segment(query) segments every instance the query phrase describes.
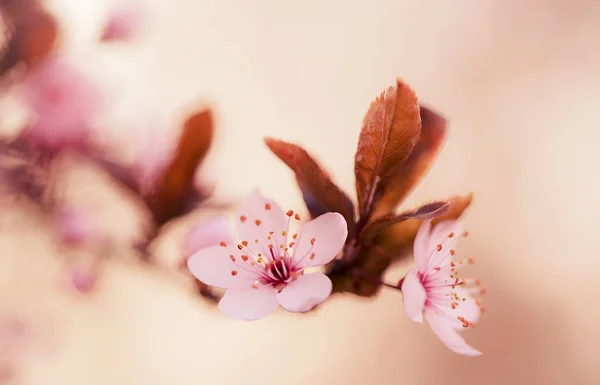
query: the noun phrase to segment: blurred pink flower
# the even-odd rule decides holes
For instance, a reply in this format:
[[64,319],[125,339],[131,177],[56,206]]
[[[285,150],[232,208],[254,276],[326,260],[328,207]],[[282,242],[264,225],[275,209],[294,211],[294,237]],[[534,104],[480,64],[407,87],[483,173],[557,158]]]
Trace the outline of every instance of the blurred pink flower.
[[347,225],[343,216],[337,213],[326,213],[311,221],[301,225],[297,233],[291,233],[290,225],[293,220],[299,223],[300,217],[291,210],[286,213],[274,202],[264,198],[256,188],[246,198],[238,210],[236,218],[237,231],[242,240],[240,244],[234,246],[224,238],[219,245],[202,249],[191,256],[188,262],[188,267],[193,275],[202,282],[208,285],[228,289],[219,303],[219,309],[232,318],[248,320],[260,319],[270,314],[280,305],[290,312],[305,312],[324,301],[331,294],[332,286],[331,280],[325,275],[319,272],[304,274],[305,268],[321,266],[333,260],[344,245],[347,235]]
[[74,245],[83,243],[95,237],[96,235],[96,231],[89,213],[83,210],[78,210],[70,208],[67,208],[60,211],[57,215],[56,220],[57,232],[61,241],[67,244]]
[[413,322],[422,323],[424,313],[432,330],[445,345],[456,353],[471,356],[481,355],[481,353],[466,343],[458,331],[475,325],[481,315],[482,309],[479,302],[473,295],[481,290],[476,288],[478,281],[459,278],[458,273],[461,266],[472,261],[472,259],[453,262],[454,248],[464,234],[458,221],[450,220],[441,222],[432,229],[431,219],[422,224],[415,239],[414,248],[414,254],[417,267],[410,270],[403,280],[401,288],[404,295],[404,306],[406,314]]
[[129,3],[129,4],[122,5],[111,13],[101,36],[101,41],[105,41],[126,40],[134,37],[135,35],[140,29],[144,21],[144,12],[141,6],[138,4]]
[[71,266],[69,270],[70,281],[73,288],[82,293],[87,293],[91,292],[94,288],[97,281],[98,276],[97,271],[83,267],[79,266]]
[[43,62],[27,74],[22,83],[22,95],[27,107],[34,116],[33,121],[22,133],[24,139],[34,147],[40,147],[49,151],[56,151],[66,148],[81,148],[86,146],[90,137],[92,123],[102,104],[102,97],[99,89],[74,66],[61,56],[55,56]]

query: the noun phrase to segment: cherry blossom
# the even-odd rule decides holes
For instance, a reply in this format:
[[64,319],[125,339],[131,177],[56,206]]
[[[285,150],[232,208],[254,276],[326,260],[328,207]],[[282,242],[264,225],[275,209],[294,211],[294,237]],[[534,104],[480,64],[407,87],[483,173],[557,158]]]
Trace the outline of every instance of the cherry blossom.
[[404,295],[404,306],[406,314],[413,322],[422,323],[424,313],[433,331],[447,347],[457,353],[470,356],[482,355],[479,351],[468,345],[459,333],[460,330],[473,327],[478,320],[483,310],[478,299],[474,298],[476,293],[483,293],[484,289],[480,289],[478,280],[466,279],[459,277],[459,269],[466,264],[472,263],[472,259],[454,261],[455,247],[459,239],[468,233],[463,232],[459,223],[453,220],[442,221],[433,228],[429,219],[422,224],[415,239],[414,248],[414,256],[417,267],[410,270],[402,282],[401,289]]
[[122,5],[111,12],[109,18],[100,38],[103,42],[122,40],[126,40],[134,37],[140,29],[144,21],[145,14],[143,9],[140,4],[131,3]]
[[32,115],[32,121],[22,133],[22,137],[29,143],[35,147],[39,147],[49,151],[55,151],[68,147],[75,147],[80,149],[85,146],[90,138],[90,129],[102,103],[101,91],[82,73],[62,56],[55,56],[46,60],[28,73],[21,83],[21,95],[27,108]]
[[[218,305],[221,311],[232,318],[248,320],[255,320],[267,316],[280,306],[291,312],[305,312],[320,304],[332,293],[332,282],[326,275],[320,272],[307,273],[305,269],[323,266],[335,258],[342,248],[347,236],[347,223],[340,213],[326,213],[309,222],[301,223],[300,216],[291,210],[284,212],[274,201],[264,198],[256,188],[246,198],[237,211],[236,220],[236,227],[241,240],[237,245],[223,239],[219,245],[202,249],[193,254],[188,261],[188,267],[192,274],[203,283],[228,290]],[[291,226],[298,226],[297,231]]]
[[74,245],[83,243],[96,235],[96,230],[89,213],[81,209],[66,208],[57,213],[56,220],[57,232],[61,241],[64,243]]

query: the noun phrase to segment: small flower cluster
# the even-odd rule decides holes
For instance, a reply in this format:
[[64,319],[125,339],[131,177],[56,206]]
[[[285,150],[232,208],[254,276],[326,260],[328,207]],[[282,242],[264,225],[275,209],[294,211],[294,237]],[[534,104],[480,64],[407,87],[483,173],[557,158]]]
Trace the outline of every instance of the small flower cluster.
[[[212,217],[191,227],[183,240],[182,270],[194,276],[200,293],[219,302],[219,310],[234,319],[255,320],[265,317],[281,307],[292,313],[311,311],[336,292],[373,298],[383,286],[403,293],[404,310],[411,321],[421,324],[425,317],[434,333],[454,352],[470,356],[482,354],[464,341],[459,331],[475,326],[484,310],[478,298],[484,291],[477,280],[460,277],[460,268],[473,262],[469,259],[455,259],[457,240],[467,237],[458,220],[471,203],[472,194],[433,201],[411,210],[398,211],[401,203],[429,170],[442,146],[446,133],[446,120],[433,110],[420,104],[414,91],[400,79],[374,100],[364,117],[355,156],[356,202],[340,189],[312,156],[300,146],[271,138],[264,139],[270,150],[293,171],[307,209],[307,221],[300,220],[305,213],[284,209],[255,189],[241,203],[233,219],[236,236],[231,233],[227,217]],[[62,247],[97,247],[98,251],[92,259],[78,259],[68,267],[70,285],[83,293],[94,289],[102,261],[111,253],[112,237],[92,219],[99,208],[77,209],[62,198],[57,176],[84,160],[102,170],[150,212],[141,240],[128,246],[138,251],[142,261],[152,263],[150,245],[166,225],[191,212],[211,196],[211,188],[195,184],[196,173],[212,145],[214,126],[212,110],[203,108],[188,115],[181,125],[181,133],[173,147],[153,132],[142,138],[148,127],[143,127],[133,136],[142,147],[131,162],[119,161],[99,138],[102,118],[111,111],[107,94],[84,70],[69,59],[60,43],[61,24],[36,0],[8,0],[0,3],[0,11],[10,30],[4,49],[0,53],[0,75],[5,85],[1,91],[15,93],[27,111],[25,122],[15,137],[0,139],[0,182],[4,196],[29,198],[49,219]],[[130,41],[138,35],[145,19],[139,7],[130,5],[114,11],[98,37],[102,44]],[[416,264],[396,286],[382,281],[388,267],[412,254]],[[213,288],[226,289],[220,297]]]
[[[15,136],[0,138],[0,181],[3,198],[24,198],[38,207],[55,233],[62,250],[79,248],[96,249],[92,259],[76,258],[65,268],[69,284],[80,292],[89,292],[94,288],[103,260],[112,252],[109,246],[117,243],[95,220],[102,208],[96,203],[81,207],[69,202],[60,181],[74,166],[87,165],[101,170],[136,198],[150,213],[150,223],[146,223],[142,237],[130,246],[140,251],[141,260],[148,262],[149,247],[163,226],[175,219],[190,212],[210,196],[210,188],[195,183],[196,172],[210,148],[213,135],[213,117],[211,109],[203,108],[190,114],[183,122],[178,145],[167,146],[164,136],[148,131],[148,127],[130,126],[133,135],[122,135],[122,140],[141,144],[131,160],[126,162],[115,155],[115,146],[105,140],[102,129],[105,121],[120,106],[108,97],[109,93],[76,56],[69,54],[61,39],[62,26],[56,18],[44,8],[42,2],[30,0],[9,0],[0,3],[0,13],[8,28],[8,42],[0,52],[0,78],[4,86],[0,91],[15,98],[25,112],[24,121]],[[137,36],[145,21],[143,8],[133,2],[111,11],[99,37],[100,44],[116,44],[130,41]]]

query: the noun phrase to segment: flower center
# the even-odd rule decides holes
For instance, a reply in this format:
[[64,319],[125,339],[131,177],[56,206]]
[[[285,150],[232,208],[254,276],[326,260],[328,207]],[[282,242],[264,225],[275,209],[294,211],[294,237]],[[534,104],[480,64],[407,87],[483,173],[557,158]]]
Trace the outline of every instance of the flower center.
[[[465,328],[475,326],[474,322],[467,316],[463,313],[465,306],[469,306],[469,301],[473,301],[482,313],[484,309],[477,296],[485,294],[485,290],[478,279],[466,279],[459,276],[459,271],[461,267],[474,263],[473,257],[456,261],[452,260],[455,254],[454,250],[447,247],[448,240],[454,237],[454,233],[450,233],[441,244],[438,244],[432,251],[429,257],[429,264],[424,272],[419,272],[419,278],[427,293],[427,300],[430,306],[440,309],[444,309],[453,310],[449,313],[445,311],[444,312],[449,318],[451,313],[456,316],[453,322],[459,322]],[[466,237],[468,233],[465,233],[461,236]]]
[[[284,229],[274,229],[270,226],[271,222],[260,217],[249,217],[243,214],[238,219],[241,223],[259,230],[255,235],[256,239],[245,240],[236,246],[243,254],[240,259],[232,255],[230,257],[236,266],[242,270],[254,273],[258,278],[253,287],[264,285],[270,285],[281,291],[287,284],[303,274],[303,269],[298,264],[307,258],[314,259],[316,255],[312,252],[316,239],[314,238],[308,240],[311,246],[306,254],[298,257],[295,252],[298,243],[301,242],[302,232],[291,234],[290,227],[292,220],[300,222],[300,216],[289,209],[285,214],[287,218],[287,224]],[[264,207],[265,211],[271,211],[271,206],[268,202]],[[233,270],[231,275],[237,275],[237,270]],[[221,246],[226,246],[225,242],[221,242]]]

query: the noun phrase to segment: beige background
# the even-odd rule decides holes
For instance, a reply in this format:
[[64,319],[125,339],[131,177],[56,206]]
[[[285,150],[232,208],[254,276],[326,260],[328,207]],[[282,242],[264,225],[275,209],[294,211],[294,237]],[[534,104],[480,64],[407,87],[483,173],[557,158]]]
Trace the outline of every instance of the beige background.
[[[270,154],[261,141],[266,134],[305,145],[332,173],[338,183],[353,194],[353,157],[361,120],[371,100],[398,75],[412,84],[422,101],[434,106],[450,119],[450,137],[434,168],[405,205],[473,190],[477,198],[465,221],[472,234],[462,250],[478,259],[471,272],[484,280],[489,292],[484,302],[489,312],[466,338],[485,355],[470,359],[450,353],[425,326],[413,325],[404,315],[399,294],[386,291],[372,301],[337,296],[315,314],[300,316],[279,312],[257,323],[232,322],[190,294],[190,283],[114,261],[107,265],[99,290],[89,297],[66,292],[56,284],[62,262],[52,250],[47,236],[35,230],[21,212],[3,232],[0,280],[3,311],[33,314],[37,323],[52,330],[51,350],[29,352],[22,361],[22,383],[52,385],[260,384],[487,384],[592,385],[600,383],[598,363],[600,243],[597,232],[600,203],[598,132],[600,3],[592,0],[516,1],[357,1],[305,0],[300,2],[224,0],[151,1],[151,24],[137,45],[98,50],[90,45],[107,5],[93,0],[60,0],[53,5],[69,24],[72,47],[77,54],[102,56],[125,96],[142,94],[160,103],[167,115],[202,99],[216,103],[218,114],[218,140],[205,172],[219,183],[218,193],[236,200],[256,185],[286,207],[304,208],[290,172]],[[175,261],[185,225],[180,225],[161,242],[161,256]],[[126,211],[112,204],[106,214],[106,225],[124,227]],[[390,273],[390,279],[399,279],[409,266],[404,264]]]

